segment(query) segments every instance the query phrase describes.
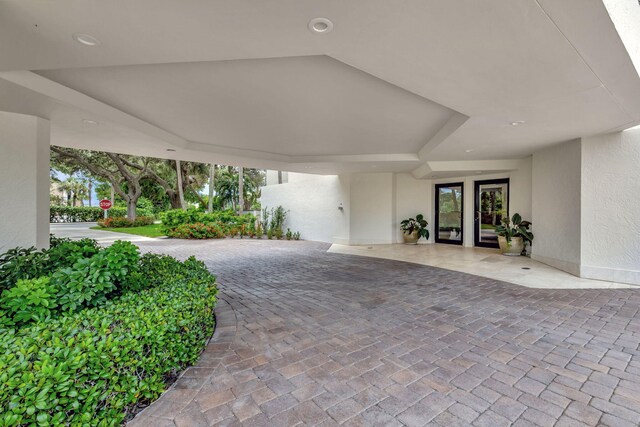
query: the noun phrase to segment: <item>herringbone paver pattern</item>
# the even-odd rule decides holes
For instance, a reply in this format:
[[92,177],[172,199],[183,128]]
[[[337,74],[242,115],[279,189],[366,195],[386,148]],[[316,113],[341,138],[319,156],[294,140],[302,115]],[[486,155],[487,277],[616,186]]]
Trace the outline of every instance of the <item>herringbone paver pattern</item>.
[[328,245],[310,242],[283,242],[228,240],[212,242],[141,242],[143,249],[168,253],[180,257],[193,254],[205,260],[220,280],[221,296],[229,305],[221,303],[222,339],[212,342],[197,366],[188,370],[174,387],[130,424],[161,426],[237,425],[256,426],[331,425],[446,426],[470,425],[479,426],[639,426],[640,420],[640,290],[554,290],[532,289],[456,272],[389,260],[326,254]]

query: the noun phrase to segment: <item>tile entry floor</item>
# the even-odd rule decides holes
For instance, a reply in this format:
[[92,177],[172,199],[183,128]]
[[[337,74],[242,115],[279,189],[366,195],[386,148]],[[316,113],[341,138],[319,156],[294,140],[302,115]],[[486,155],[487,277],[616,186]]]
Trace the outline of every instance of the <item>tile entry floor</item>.
[[531,259],[527,257],[510,257],[501,255],[497,249],[469,247],[441,244],[430,244],[408,245],[400,244],[352,246],[333,244],[328,252],[335,253],[366,256],[404,261],[443,268],[477,275],[533,288],[567,289],[626,288],[640,288],[639,286],[597,280],[583,279]]

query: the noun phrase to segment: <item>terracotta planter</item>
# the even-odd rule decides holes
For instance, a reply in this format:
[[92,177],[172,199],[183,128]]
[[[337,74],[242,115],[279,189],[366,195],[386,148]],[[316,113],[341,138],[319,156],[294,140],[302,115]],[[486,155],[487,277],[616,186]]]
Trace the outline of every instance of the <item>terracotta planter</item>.
[[418,230],[415,230],[411,233],[409,233],[403,232],[403,239],[405,244],[417,244],[418,241],[420,237],[418,233]]
[[502,236],[498,236],[498,241],[501,253],[507,256],[520,256],[524,248],[524,243],[522,237],[512,237],[510,242],[507,242],[506,237]]

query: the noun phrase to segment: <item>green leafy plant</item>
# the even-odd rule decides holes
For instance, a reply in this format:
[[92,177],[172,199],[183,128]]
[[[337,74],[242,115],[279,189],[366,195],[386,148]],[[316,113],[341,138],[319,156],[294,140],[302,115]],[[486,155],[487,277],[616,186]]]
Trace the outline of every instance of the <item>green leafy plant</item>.
[[[224,234],[234,236],[241,232],[245,235],[249,235],[249,230],[254,231],[256,223],[256,216],[249,214],[239,215],[230,210],[220,211],[209,213],[205,213],[192,209],[190,210],[174,210],[165,212],[161,216],[164,226],[163,230],[169,237],[180,238],[217,238],[224,237]],[[218,236],[216,232],[211,233],[211,237],[206,237],[207,233],[193,233],[202,237],[179,237],[183,235],[189,235],[189,230],[202,229],[202,225],[213,227],[223,232],[223,236]],[[199,224],[196,228],[183,226]]]
[[496,235],[505,237],[506,241],[510,243],[512,238],[517,237],[522,237],[524,242],[531,244],[534,238],[533,234],[529,229],[532,223],[529,221],[522,220],[521,214],[515,213],[510,220],[506,214],[502,217],[502,223],[495,228]]
[[[12,315],[19,304],[26,304],[35,318],[25,326],[0,329],[0,425],[76,425],[117,426],[130,418],[137,407],[149,404],[165,390],[167,378],[175,378],[177,372],[194,363],[213,331],[216,294],[215,279],[201,262],[191,258],[182,263],[170,257],[146,255],[139,260],[140,275],[149,279],[150,288],[130,290],[100,306],[41,320],[46,314],[39,311],[51,297],[46,278],[20,282],[11,298],[27,298],[9,307]],[[122,263],[107,256],[107,260],[123,267]],[[121,269],[119,279],[128,275]]]
[[406,234],[411,234],[417,231],[418,238],[424,237],[425,239],[429,239],[429,232],[427,228],[428,222],[424,218],[423,214],[417,214],[416,218],[412,218],[406,219],[401,221],[400,226],[401,230]]
[[282,236],[282,228],[286,219],[288,212],[281,206],[271,209],[271,222],[269,227],[274,233],[278,230],[280,230],[280,236]]
[[287,231],[285,235],[286,240],[291,240],[293,237],[293,232],[288,228],[287,227]]
[[88,307],[92,307],[104,304],[110,294],[123,286],[129,273],[137,269],[139,255],[137,247],[130,242],[116,241],[114,244],[89,258],[81,258],[71,267],[64,268],[54,273],[51,277],[51,282],[58,290],[58,300],[62,309],[66,311],[73,311]]
[[35,279],[18,280],[15,286],[10,289],[3,291],[0,300],[0,306],[6,311],[4,319],[0,318],[0,324],[11,325],[18,325],[34,321],[44,321],[52,315],[57,305],[57,289],[51,285],[48,276]]
[[153,224],[155,218],[146,216],[137,216],[135,220],[130,220],[125,217],[111,217],[97,221],[99,226],[105,228],[119,228],[138,227]]
[[300,240],[300,232],[297,232],[293,233],[293,239],[296,240]]
[[83,239],[75,241],[68,239],[59,239],[52,236],[50,240],[50,249],[46,250],[27,249],[19,248],[12,249],[0,255],[0,292],[13,286],[21,279],[32,279],[47,275],[59,269],[73,265],[78,259],[91,256],[99,251],[97,241],[90,239]]
[[262,208],[261,215],[261,219],[260,223],[262,230],[268,230],[270,222],[269,221],[269,212],[268,207],[264,206],[266,207]]
[[283,237],[283,230],[280,228],[278,228],[274,230],[273,234],[274,236],[277,240],[281,240]]
[[219,225],[208,225],[201,223],[196,223],[192,224],[182,224],[171,229],[167,232],[167,236],[171,238],[190,239],[201,239],[224,238],[226,234],[224,228]]
[[267,235],[267,239],[271,240],[273,238],[273,234],[274,234],[272,230],[270,229],[268,229],[266,235]]

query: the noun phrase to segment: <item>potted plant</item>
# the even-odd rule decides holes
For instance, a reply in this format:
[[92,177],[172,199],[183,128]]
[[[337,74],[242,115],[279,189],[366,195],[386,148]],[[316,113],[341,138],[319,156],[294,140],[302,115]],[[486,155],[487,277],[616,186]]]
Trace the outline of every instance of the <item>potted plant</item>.
[[428,222],[424,218],[423,214],[418,214],[415,219],[411,218],[401,221],[401,229],[403,232],[403,239],[405,244],[417,244],[418,240],[422,237],[428,240],[429,236],[429,232],[427,228]]
[[534,237],[533,233],[529,229],[531,222],[529,221],[523,221],[521,215],[517,213],[515,213],[510,220],[506,215],[503,216],[501,225],[497,226],[495,230],[498,236],[498,241],[501,253],[504,255],[513,256],[517,256],[525,253],[525,247],[527,242],[531,244]]

